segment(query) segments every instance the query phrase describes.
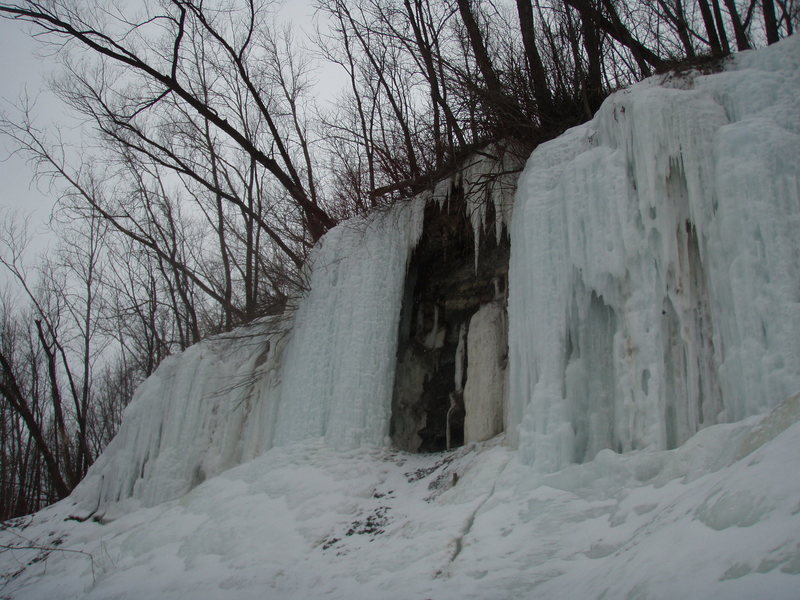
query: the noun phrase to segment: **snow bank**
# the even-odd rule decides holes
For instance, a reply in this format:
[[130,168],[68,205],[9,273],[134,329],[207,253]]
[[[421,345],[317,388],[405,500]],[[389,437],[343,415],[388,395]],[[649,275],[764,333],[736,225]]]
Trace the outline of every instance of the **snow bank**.
[[355,448],[361,444],[383,444],[388,433],[394,375],[397,329],[408,257],[420,232],[424,203],[410,202],[364,220],[352,220],[331,231],[312,255],[308,291],[291,317],[268,320],[193,346],[183,353],[166,359],[153,375],[140,386],[125,413],[122,428],[73,495],[88,509],[104,510],[111,504],[131,498],[149,506],[180,496],[208,478],[277,446],[322,435],[333,449]]
[[786,475],[800,458],[800,396],[769,415],[706,428],[679,450],[617,453],[605,449],[592,461],[546,475],[520,462],[516,453],[498,441],[440,454],[406,454],[372,446],[353,451],[334,451],[319,439],[273,448],[259,457],[204,482],[182,498],[123,515],[105,524],[64,520],[74,508],[68,500],[0,531],[3,595],[18,600],[80,599],[131,600],[142,598],[232,600],[266,598],[347,600],[428,598],[459,600],[650,598],[795,600],[800,576],[800,478]]
[[797,162],[800,151],[800,39],[796,35],[778,45],[737,56],[724,72],[705,76],[696,73],[653,78],[609,98],[592,121],[539,148],[532,154],[520,179],[512,223],[512,251],[509,280],[510,434],[524,460],[547,472],[593,458],[601,449],[675,448],[709,424],[735,421],[767,410],[800,390],[800,187]]

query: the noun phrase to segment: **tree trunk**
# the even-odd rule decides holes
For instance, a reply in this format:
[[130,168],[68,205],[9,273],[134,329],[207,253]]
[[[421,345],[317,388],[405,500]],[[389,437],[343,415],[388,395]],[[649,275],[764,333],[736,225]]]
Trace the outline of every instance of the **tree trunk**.
[[720,42],[724,55],[730,54],[730,47],[720,7],[719,0],[711,0],[712,4],[713,12],[717,27]]
[[533,12],[530,0],[516,0],[518,14],[524,49],[533,85],[533,93],[540,113],[545,119],[553,113],[551,96],[544,67],[536,45]]
[[479,27],[473,13],[470,0],[457,0],[459,11],[467,32],[477,65],[484,80],[487,90],[491,96],[500,98],[504,95],[502,86],[498,77],[492,65]]
[[773,0],[762,0],[762,9],[764,17],[765,30],[767,38],[768,44],[776,43],[779,39],[779,35],[777,22]]
[[740,51],[749,50],[751,47],[737,9],[734,0],[724,0],[727,9],[731,19],[737,44],[737,49]]
[[714,23],[714,18],[707,0],[698,0],[698,3],[707,34],[710,47],[713,55],[716,56],[723,56],[724,54],[720,40],[717,34],[716,27]]
[[589,19],[594,22],[595,26],[604,31],[620,43],[629,49],[645,75],[649,74],[648,64],[657,69],[665,68],[665,61],[637,40],[621,22],[609,1],[604,3],[611,16],[610,20],[587,0],[564,0],[566,4],[576,9],[584,20]]
[[13,374],[12,367],[5,355],[0,352],[0,365],[6,374],[0,381],[0,391],[6,398],[12,407],[23,420],[41,455],[45,462],[50,478],[58,499],[65,498],[69,494],[70,489],[65,482],[58,466],[58,462],[47,443],[41,428],[30,409],[19,387]]

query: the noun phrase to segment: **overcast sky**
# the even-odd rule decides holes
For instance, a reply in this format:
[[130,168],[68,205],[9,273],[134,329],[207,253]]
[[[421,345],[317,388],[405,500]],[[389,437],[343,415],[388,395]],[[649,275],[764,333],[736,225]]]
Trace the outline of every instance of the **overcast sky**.
[[[54,125],[69,127],[70,117],[65,107],[47,90],[47,79],[58,71],[57,58],[48,55],[41,45],[27,33],[30,29],[29,25],[0,18],[0,113],[13,116],[13,107],[24,94],[37,99],[34,115],[39,126]],[[23,157],[9,156],[14,146],[0,135],[0,218],[5,218],[6,213],[15,212],[21,217],[30,217],[30,230],[35,236],[30,248],[29,262],[33,262],[35,253],[46,251],[52,238],[47,226],[55,198],[47,191],[47,181],[32,184],[33,170]],[[312,0],[287,0],[278,12],[279,18],[297,24],[299,36],[312,31]],[[341,85],[341,78],[334,73],[319,73],[322,80],[317,87],[320,92],[329,94]],[[0,287],[4,287],[5,273],[0,273]]]
[[[13,107],[24,93],[38,98],[37,111],[45,119],[59,121],[64,108],[46,91],[45,79],[52,70],[54,59],[46,57],[39,49],[39,45],[27,34],[23,24],[0,18],[0,112],[6,116],[13,111]],[[33,213],[35,219],[40,223],[48,217],[52,203],[45,193],[40,192],[31,182],[33,172],[23,158],[9,155],[13,147],[6,139],[0,137],[1,160],[0,165],[0,211],[16,210],[24,214]]]

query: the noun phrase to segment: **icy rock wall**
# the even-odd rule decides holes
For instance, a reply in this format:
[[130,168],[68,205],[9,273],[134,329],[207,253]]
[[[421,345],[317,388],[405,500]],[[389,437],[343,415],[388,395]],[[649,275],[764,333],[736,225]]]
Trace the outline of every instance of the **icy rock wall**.
[[423,201],[413,201],[372,216],[369,220],[353,219],[328,233],[310,259],[309,291],[291,316],[261,322],[200,343],[167,360],[140,386],[126,412],[119,432],[73,495],[86,509],[103,511],[113,504],[130,499],[148,506],[183,495],[204,480],[242,462],[254,458],[271,447],[322,435],[330,446],[342,449],[385,442],[388,433],[394,376],[397,328],[408,258],[422,227]]
[[656,77],[609,97],[593,120],[538,148],[531,156],[519,182],[511,229],[512,249],[509,280],[510,437],[526,461],[551,472],[573,461],[591,460],[600,449],[672,448],[703,427],[763,412],[800,390],[800,91],[800,38],[795,36],[757,53],[741,53],[720,74]]
[[[501,224],[499,236],[495,201],[500,202],[497,181],[489,178],[483,187],[470,184],[466,174],[449,189],[446,201],[429,201],[426,206],[423,233],[410,261],[398,331],[397,361],[390,430],[393,446],[409,452],[436,452],[460,446],[467,441],[480,441],[501,432],[505,376],[498,357],[506,358],[505,310],[508,273],[509,239]],[[496,173],[496,167],[487,166],[489,158],[467,159],[467,172]],[[471,210],[483,198],[483,218],[475,224]],[[465,418],[472,421],[474,437],[465,441]],[[471,389],[471,406],[465,410],[465,385]],[[474,428],[487,419],[496,424],[480,426],[480,432]],[[478,197],[464,197],[471,188]]]

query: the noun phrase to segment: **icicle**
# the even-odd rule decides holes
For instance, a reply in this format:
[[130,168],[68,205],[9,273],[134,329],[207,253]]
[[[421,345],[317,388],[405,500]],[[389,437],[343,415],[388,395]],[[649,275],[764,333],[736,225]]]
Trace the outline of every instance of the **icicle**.
[[[425,337],[424,342],[425,347],[432,349],[439,347],[438,341],[439,335],[438,325],[439,313],[438,305],[434,304],[434,319],[432,328]],[[420,310],[420,315],[423,313]]]
[[441,209],[445,202],[449,200],[450,191],[453,184],[453,177],[448,177],[436,183],[432,195],[432,200],[437,202]]
[[494,300],[501,300],[505,298],[506,287],[504,286],[501,287],[500,281],[501,277],[494,277],[492,281],[494,288]]
[[455,390],[462,393],[463,389],[465,370],[464,366],[466,357],[465,355],[466,345],[466,324],[462,323],[460,327],[455,360]]
[[458,392],[454,392],[449,394],[449,407],[446,416],[446,449],[449,450],[452,448],[451,437],[451,417],[454,411],[458,408],[458,404],[456,400]]
[[466,166],[463,173],[463,181],[462,185],[464,196],[465,209],[473,231],[474,267],[476,274],[478,269],[479,252],[481,232],[485,224],[486,210],[486,205],[490,197],[487,191],[487,186],[492,184],[485,176],[487,172],[485,168],[489,160],[483,156],[477,154],[471,163]]

